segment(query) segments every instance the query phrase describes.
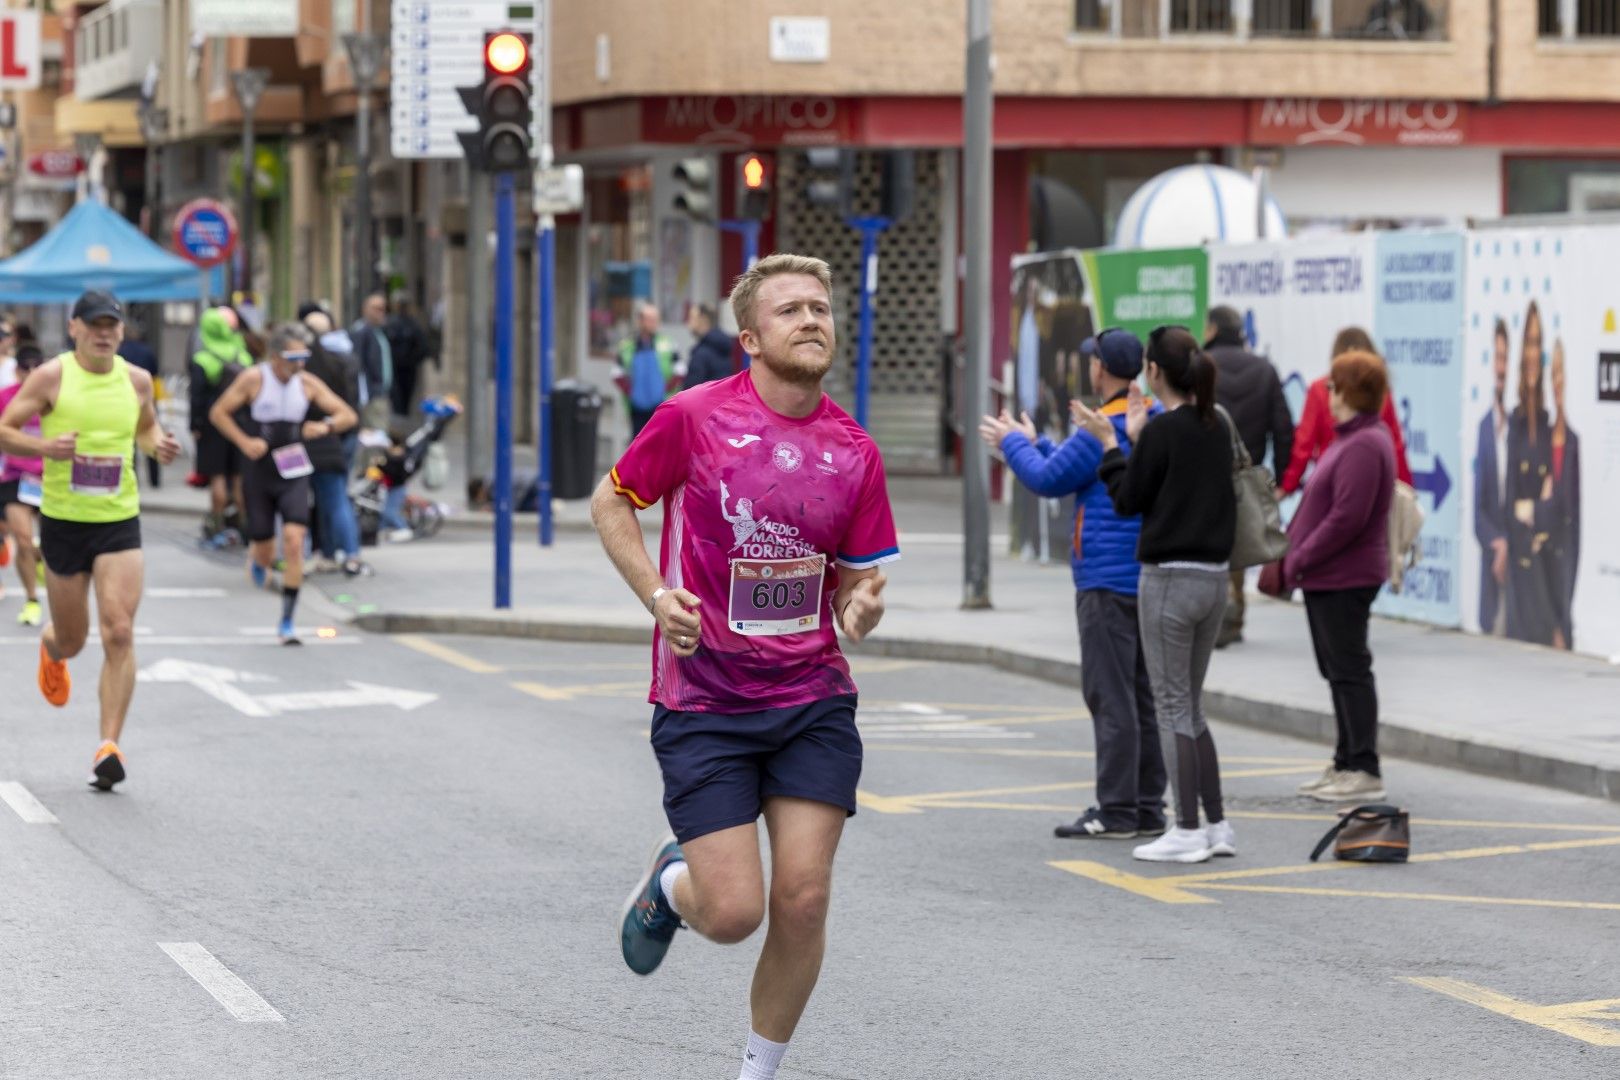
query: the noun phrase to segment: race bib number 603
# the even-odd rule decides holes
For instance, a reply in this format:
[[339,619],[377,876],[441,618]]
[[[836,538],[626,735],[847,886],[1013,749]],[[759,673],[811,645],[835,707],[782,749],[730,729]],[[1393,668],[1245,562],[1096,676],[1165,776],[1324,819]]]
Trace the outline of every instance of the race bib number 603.
[[731,582],[728,621],[733,632],[747,636],[778,636],[819,630],[825,555],[804,558],[773,560],[735,559],[731,561]]

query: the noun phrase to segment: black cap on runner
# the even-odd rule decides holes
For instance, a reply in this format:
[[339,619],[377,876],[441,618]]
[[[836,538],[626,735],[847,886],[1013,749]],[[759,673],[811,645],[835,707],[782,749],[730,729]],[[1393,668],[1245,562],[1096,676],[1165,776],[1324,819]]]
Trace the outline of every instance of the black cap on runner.
[[77,299],[72,310],[72,317],[86,322],[90,322],[103,317],[111,317],[122,323],[125,317],[122,305],[116,297],[107,292],[91,290],[84,293]]

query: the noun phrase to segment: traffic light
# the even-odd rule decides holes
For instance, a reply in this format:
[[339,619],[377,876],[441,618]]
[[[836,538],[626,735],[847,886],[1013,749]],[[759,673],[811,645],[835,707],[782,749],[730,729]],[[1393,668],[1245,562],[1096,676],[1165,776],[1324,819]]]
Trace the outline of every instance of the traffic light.
[[895,222],[902,221],[912,213],[915,201],[916,175],[914,152],[909,150],[893,150],[884,153],[881,164],[881,179],[878,215]]
[[709,158],[701,157],[683,158],[676,164],[673,175],[678,187],[673,202],[674,210],[698,221],[709,222],[714,217],[713,169]]
[[478,118],[478,131],[459,135],[469,162],[473,168],[494,173],[519,171],[529,167],[533,151],[531,134],[533,86],[532,35],[512,30],[486,32],[484,47],[484,76],[480,86],[459,88],[468,112]]
[[804,151],[804,167],[807,178],[804,191],[805,199],[810,205],[835,210],[843,219],[854,215],[855,164],[856,160],[855,152],[834,147],[817,147]]
[[738,156],[736,163],[737,171],[735,193],[735,218],[739,220],[762,220],[769,216],[772,179],[772,161],[768,156],[757,153],[746,153]]

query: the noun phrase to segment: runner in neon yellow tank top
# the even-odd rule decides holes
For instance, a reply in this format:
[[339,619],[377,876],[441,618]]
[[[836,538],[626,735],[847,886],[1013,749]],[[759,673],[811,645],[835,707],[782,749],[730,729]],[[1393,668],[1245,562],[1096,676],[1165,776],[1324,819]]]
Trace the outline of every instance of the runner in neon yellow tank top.
[[[167,464],[178,454],[178,443],[156,423],[151,375],[127,364],[116,354],[123,338],[123,309],[115,296],[95,291],[84,293],[74,305],[69,330],[76,348],[34,370],[0,418],[0,452],[45,458],[40,543],[46,564],[51,620],[42,632],[38,684],[48,703],[65,707],[72,688],[65,661],[81,653],[89,631],[89,592],[94,586],[104,658],[100,692],[101,742],[94,759],[89,783],[105,791],[125,778],[124,759],[117,745],[134,689],[136,669],[132,644],[133,622],[142,592],[144,564],[140,547],[139,498],[132,458],[133,446]],[[39,416],[41,436],[26,435],[24,425]]]

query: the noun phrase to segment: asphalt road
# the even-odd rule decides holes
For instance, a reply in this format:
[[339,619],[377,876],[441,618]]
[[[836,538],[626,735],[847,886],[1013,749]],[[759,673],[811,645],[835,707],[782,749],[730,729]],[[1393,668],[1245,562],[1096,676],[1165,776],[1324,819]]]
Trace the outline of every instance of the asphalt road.
[[[138,617],[141,682],[124,743],[132,778],[112,796],[82,784],[94,746],[94,655],[75,663],[75,699],[64,712],[47,707],[33,689],[33,635],[13,629],[14,583],[0,613],[0,931],[0,1077],[360,1077],[733,1078],[747,1025],[747,989],[756,943],[725,949],[681,933],[664,968],[647,980],[628,974],[617,955],[616,912],[661,824],[658,774],[646,742],[645,649],[475,639],[363,637],[333,623],[322,603],[305,604],[311,643],[299,651],[274,645],[275,598],[251,591],[236,565],[192,552],[177,527],[148,526],[150,596]],[[1392,797],[1413,810],[1417,861],[1402,867],[1309,867],[1304,859],[1332,813],[1289,793],[1322,766],[1322,748],[1217,724],[1239,858],[1174,869],[1132,862],[1128,843],[1056,840],[1049,831],[1090,799],[1090,729],[1071,690],[970,666],[872,659],[857,664],[868,750],[862,809],[845,834],[825,974],[781,1074],[785,1078],[1363,1078],[1600,1077],[1620,1070],[1620,806],[1396,761],[1387,763]]]

